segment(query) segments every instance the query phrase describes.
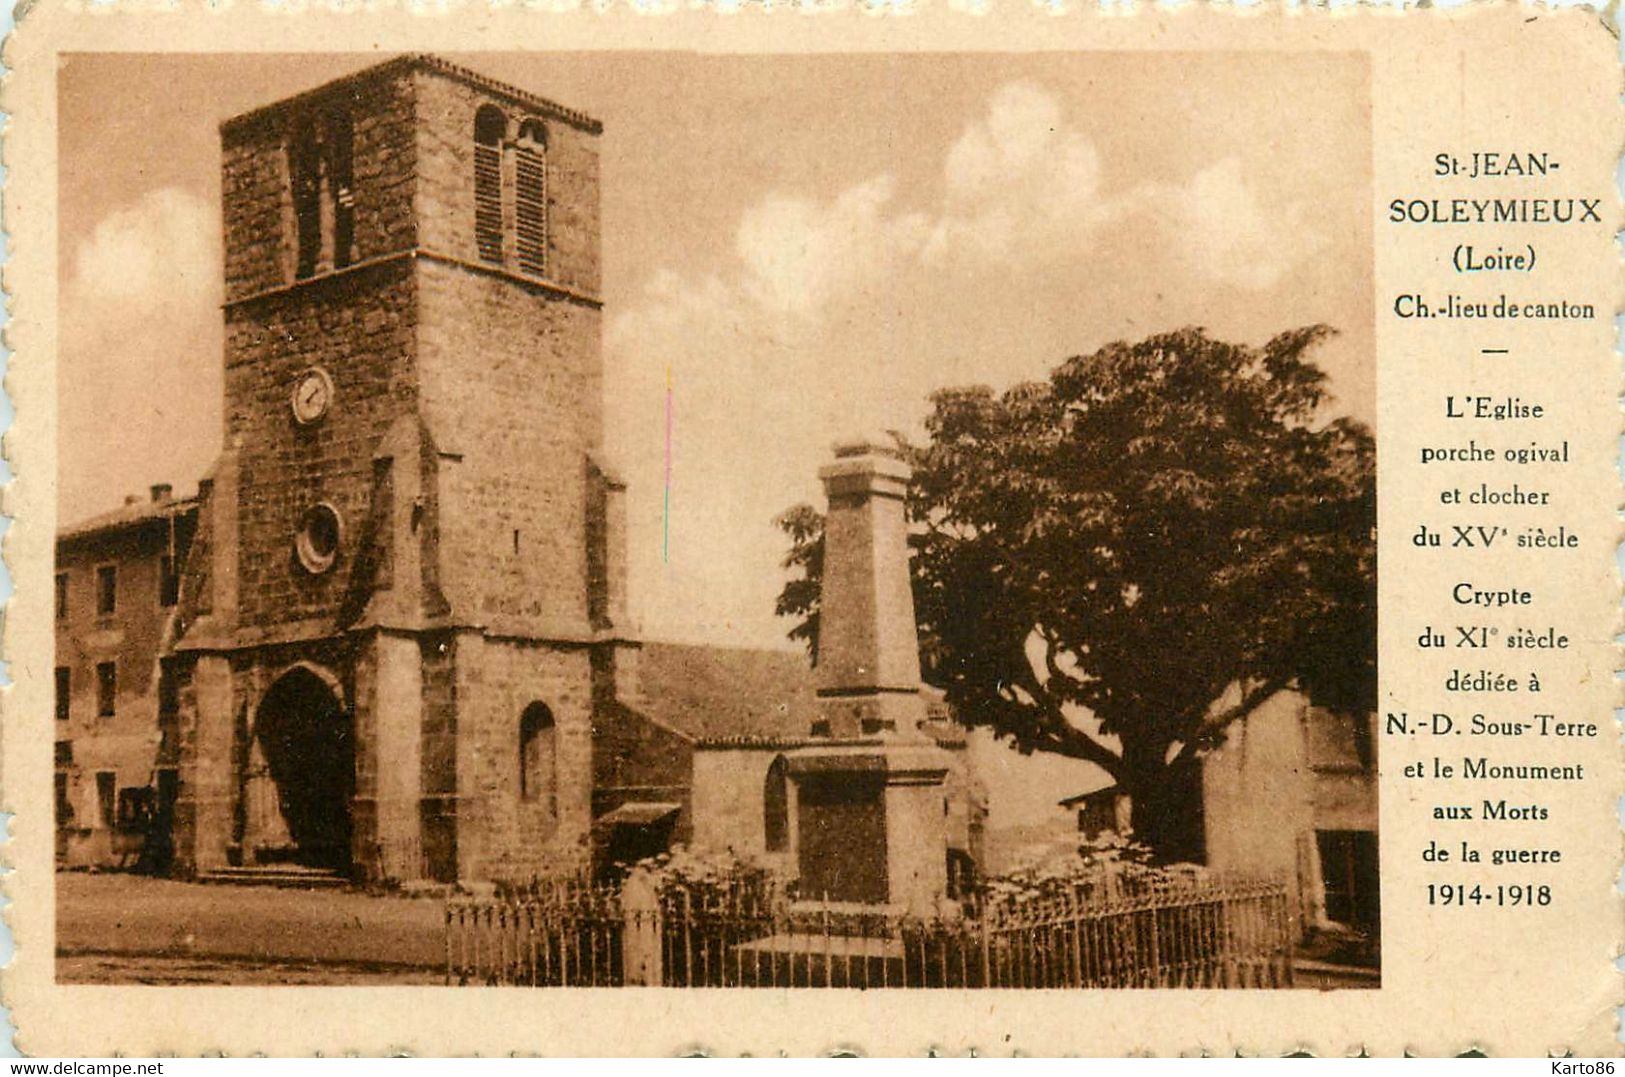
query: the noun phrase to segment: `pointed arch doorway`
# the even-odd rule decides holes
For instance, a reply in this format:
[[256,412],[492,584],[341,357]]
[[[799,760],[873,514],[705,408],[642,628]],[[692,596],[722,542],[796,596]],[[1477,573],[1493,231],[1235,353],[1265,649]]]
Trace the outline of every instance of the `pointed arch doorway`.
[[255,851],[257,861],[289,863],[347,873],[351,864],[351,801],[355,785],[355,756],[351,718],[335,692],[319,675],[305,667],[295,667],[281,676],[265,694],[256,712],[255,742],[265,767],[260,781],[275,795],[266,798],[279,816],[256,828],[260,842]]

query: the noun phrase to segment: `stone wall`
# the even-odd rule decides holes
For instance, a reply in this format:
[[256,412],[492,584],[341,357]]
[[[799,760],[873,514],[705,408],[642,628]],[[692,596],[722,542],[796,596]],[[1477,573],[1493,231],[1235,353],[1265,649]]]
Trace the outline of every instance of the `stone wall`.
[[698,850],[731,851],[777,868],[789,878],[797,874],[792,852],[797,823],[792,781],[787,783],[790,798],[787,807],[787,840],[783,848],[769,852],[766,845],[764,802],[766,777],[773,761],[786,753],[784,746],[754,747],[703,748],[694,752],[693,775],[693,844]]
[[[574,870],[588,864],[592,782],[592,707],[590,654],[585,648],[563,648],[529,641],[489,639],[471,631],[457,634],[454,660],[457,734],[457,839],[460,878],[516,881]],[[520,798],[519,734],[521,714],[534,702],[544,703],[554,717],[555,759],[554,797]]]
[[[373,449],[397,417],[414,409],[418,390],[413,361],[415,288],[409,262],[382,265],[306,284],[290,292],[227,309],[226,438],[238,453],[238,626],[247,641],[273,634],[277,626],[314,618],[332,620],[346,591],[359,537],[371,506]],[[343,536],[336,565],[318,576],[304,571],[294,559],[293,543],[304,513],[321,500],[332,503],[343,520]],[[289,401],[299,374],[311,366],[322,366],[334,384],[333,402],[325,418],[308,426],[295,422]]]
[[548,296],[509,279],[428,261],[419,268],[419,339],[422,408],[442,453],[440,531],[442,586],[457,619],[482,624],[501,635],[582,639],[590,634],[586,515],[589,507],[588,459],[601,437],[602,391],[598,310]]
[[1348,733],[1348,720],[1309,706],[1301,695],[1283,691],[1265,701],[1249,718],[1230,727],[1224,745],[1203,760],[1202,783],[1207,864],[1214,869],[1251,875],[1280,877],[1290,881],[1294,910],[1301,924],[1308,923],[1323,900],[1315,835],[1316,830],[1377,830],[1375,771],[1362,769],[1352,749],[1333,757],[1324,750],[1330,740],[1325,723],[1336,722]]
[[424,704],[424,668],[418,639],[408,635],[381,631],[372,633],[362,645],[354,670],[356,783],[353,806],[354,850],[365,878],[411,880],[425,875],[420,824],[421,757]]
[[637,635],[628,611],[628,584],[626,548],[626,483],[593,458],[588,464],[586,530],[589,601],[589,612],[594,629],[614,629],[619,637],[626,638]]
[[419,636],[423,706],[419,756],[420,798],[420,835],[428,877],[442,881],[456,880],[459,859],[457,825],[458,757],[458,732],[456,650],[458,634],[448,631]]
[[226,866],[231,845],[235,788],[234,721],[231,668],[228,659],[220,655],[185,656],[176,666],[180,682],[181,785],[174,830],[175,853],[174,872],[183,877]]

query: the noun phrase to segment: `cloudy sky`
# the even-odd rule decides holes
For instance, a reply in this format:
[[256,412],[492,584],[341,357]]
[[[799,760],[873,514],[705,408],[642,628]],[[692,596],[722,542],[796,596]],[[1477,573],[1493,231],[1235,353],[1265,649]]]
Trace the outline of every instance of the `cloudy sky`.
[[[1354,54],[1182,54],[915,56],[477,55],[452,59],[601,117],[607,443],[630,482],[632,595],[647,637],[782,647],[785,626],[771,615],[784,543],[769,521],[787,505],[819,499],[815,473],[833,441],[850,433],[916,428],[933,387],[1037,378],[1062,359],[1102,344],[1195,323],[1228,338],[1258,343],[1288,326],[1325,321],[1341,332],[1321,353],[1344,411],[1373,418],[1369,128],[1365,62]],[[374,62],[358,56],[76,56],[65,60],[60,74],[62,298],[59,511],[65,522],[118,504],[124,495],[163,480],[188,493],[220,447],[219,120]],[[667,378],[675,398],[669,540],[662,492]]]

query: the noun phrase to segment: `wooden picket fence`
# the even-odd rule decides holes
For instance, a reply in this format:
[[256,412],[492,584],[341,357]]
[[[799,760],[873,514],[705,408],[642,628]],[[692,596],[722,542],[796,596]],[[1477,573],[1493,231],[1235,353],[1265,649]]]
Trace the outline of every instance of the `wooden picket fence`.
[[1279,988],[1292,986],[1292,949],[1286,890],[1281,883],[1203,878],[1134,885],[1053,887],[1039,894],[984,894],[962,917],[912,918],[882,908],[791,902],[778,892],[665,890],[653,902],[627,902],[619,892],[574,884],[515,900],[453,903],[446,913],[447,982],[547,986],[617,986],[629,983],[680,987],[997,988]]

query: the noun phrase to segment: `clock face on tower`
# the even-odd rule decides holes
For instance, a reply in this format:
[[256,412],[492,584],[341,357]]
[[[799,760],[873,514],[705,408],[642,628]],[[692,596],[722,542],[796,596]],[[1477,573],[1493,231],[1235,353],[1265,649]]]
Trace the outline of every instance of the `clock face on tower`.
[[301,374],[295,384],[291,399],[293,413],[296,421],[302,425],[308,425],[317,422],[323,418],[331,405],[334,394],[333,382],[327,372],[319,367],[312,367]]

